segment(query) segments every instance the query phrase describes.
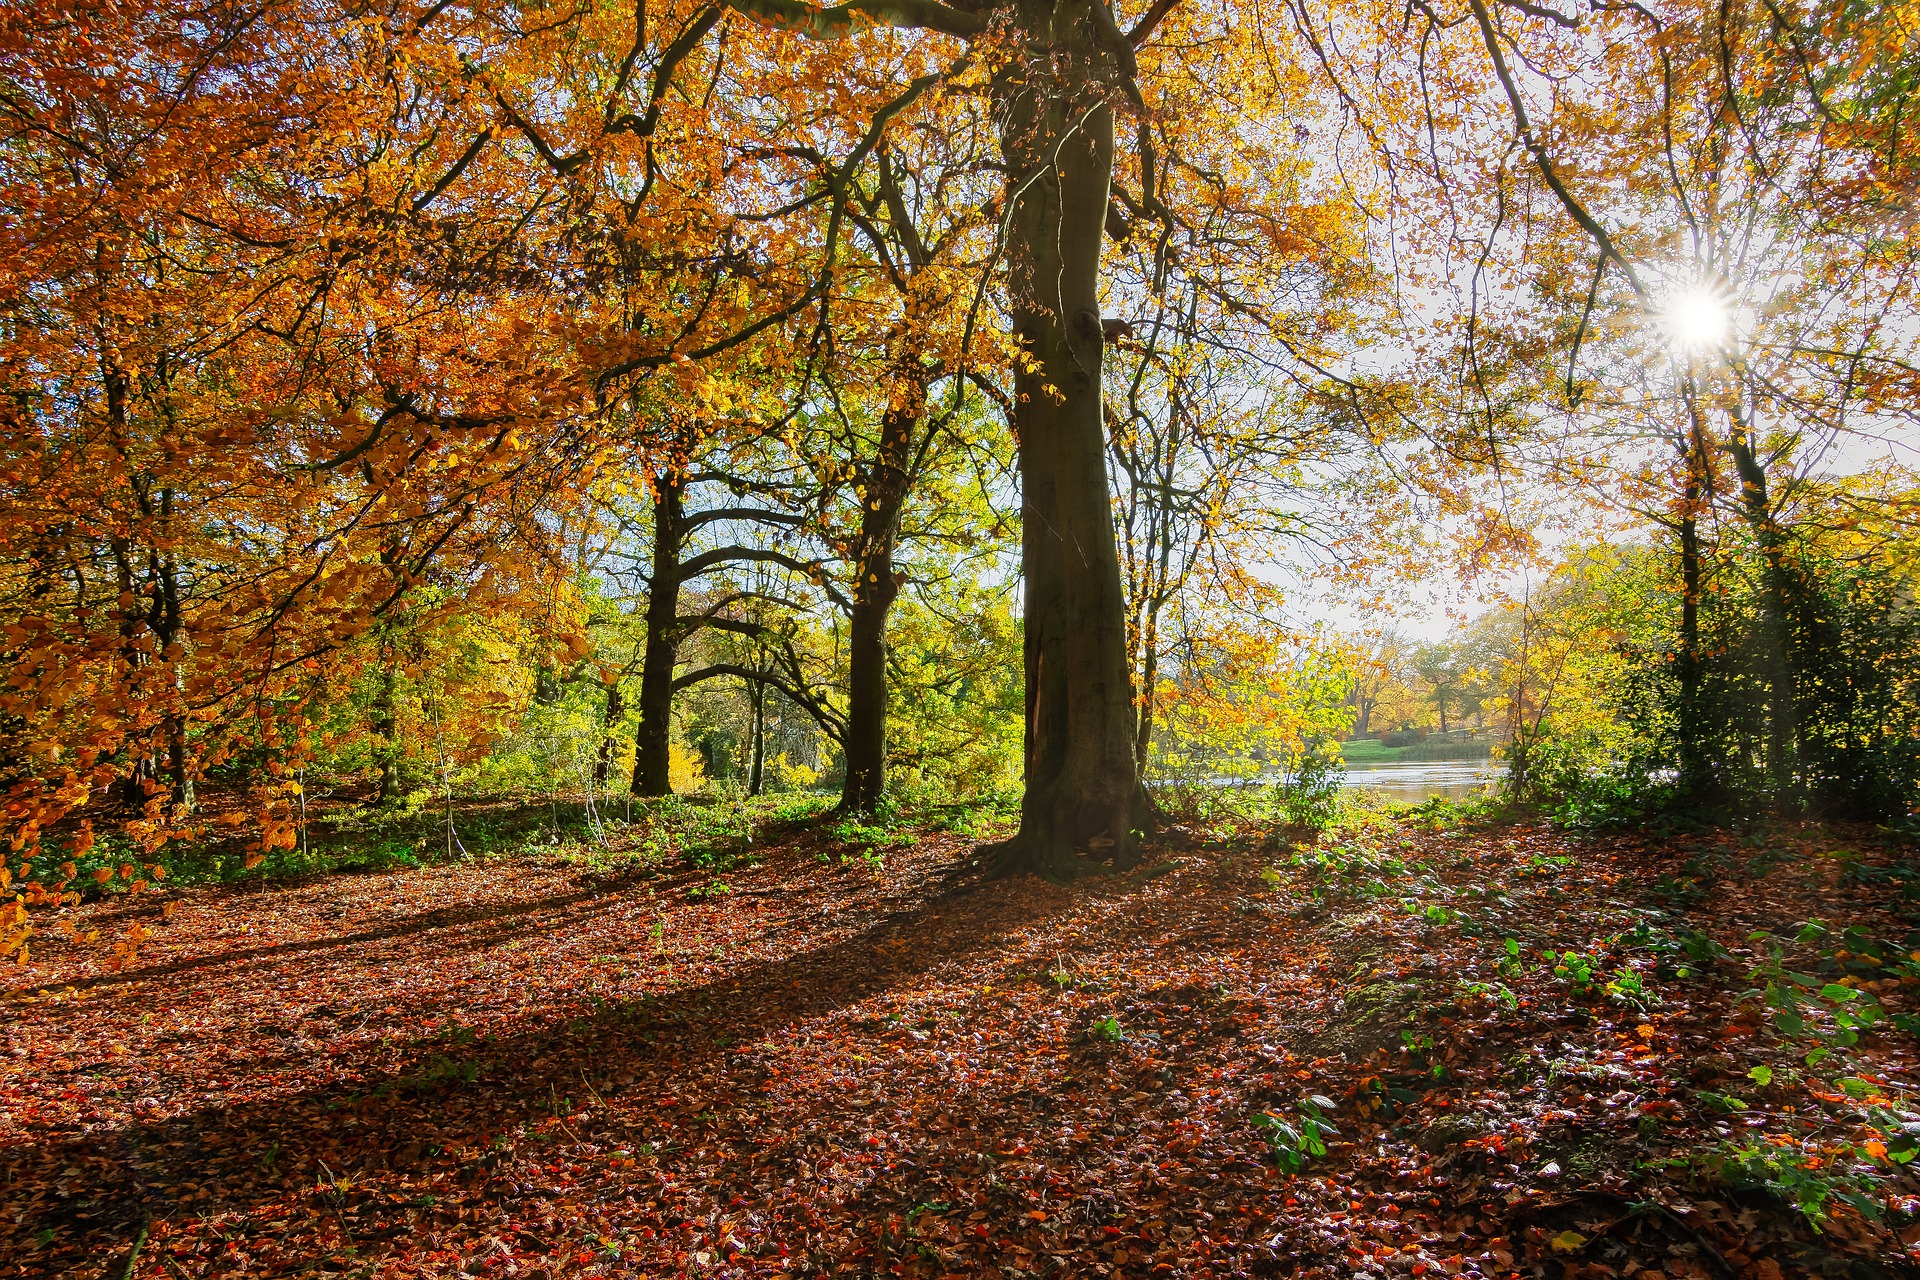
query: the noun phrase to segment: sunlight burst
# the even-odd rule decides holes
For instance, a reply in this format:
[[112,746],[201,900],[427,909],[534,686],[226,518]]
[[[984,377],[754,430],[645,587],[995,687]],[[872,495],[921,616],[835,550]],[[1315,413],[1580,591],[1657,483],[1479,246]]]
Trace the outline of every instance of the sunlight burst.
[[1672,343],[1680,350],[1690,352],[1705,351],[1721,345],[1730,334],[1732,314],[1726,299],[1717,291],[1707,286],[1696,286],[1672,296],[1663,313]]

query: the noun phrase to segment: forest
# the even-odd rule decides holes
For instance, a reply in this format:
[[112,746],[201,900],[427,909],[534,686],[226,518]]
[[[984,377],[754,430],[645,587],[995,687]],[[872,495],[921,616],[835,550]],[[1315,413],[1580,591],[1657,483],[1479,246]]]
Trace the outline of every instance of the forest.
[[1868,1280],[1920,1273],[1920,156],[1920,4],[1906,0],[452,0],[0,0],[0,1277],[1439,1277],[1485,1280]]

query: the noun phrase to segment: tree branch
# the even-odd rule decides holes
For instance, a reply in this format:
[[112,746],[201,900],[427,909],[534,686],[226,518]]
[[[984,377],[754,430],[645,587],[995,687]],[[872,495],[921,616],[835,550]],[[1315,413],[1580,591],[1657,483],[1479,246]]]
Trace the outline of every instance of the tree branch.
[[1545,146],[1536,137],[1522,99],[1499,44],[1497,34],[1483,0],[1469,0],[1470,7],[1480,28],[1496,72],[1511,106],[1517,130],[1548,186],[1571,217],[1594,241],[1604,258],[1610,258],[1619,265],[1629,285],[1641,300],[1647,301],[1651,295],[1632,265],[1616,247],[1610,236],[1565,184],[1546,152]]
[[964,39],[987,30],[988,18],[927,0],[861,0],[822,9],[792,0],[727,0],[728,7],[763,23],[818,40],[836,40],[866,27],[883,26],[933,30]]

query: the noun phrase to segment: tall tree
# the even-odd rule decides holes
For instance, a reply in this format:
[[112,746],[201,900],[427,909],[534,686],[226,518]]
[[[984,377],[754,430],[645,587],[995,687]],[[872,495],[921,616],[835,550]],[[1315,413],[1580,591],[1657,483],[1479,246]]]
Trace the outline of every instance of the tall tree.
[[[1027,701],[1026,776],[1020,832],[1000,849],[995,868],[1067,879],[1091,861],[1131,865],[1151,817],[1134,752],[1135,715],[1126,652],[1126,610],[1114,537],[1106,465],[1101,373],[1106,334],[1100,311],[1101,255],[1114,165],[1114,110],[1143,111],[1134,52],[1171,6],[1157,6],[1124,35],[1105,0],[1022,0],[982,12],[919,0],[816,9],[792,0],[731,0],[731,7],[815,39],[843,41],[860,25],[921,29],[993,51],[997,62],[987,87],[995,106],[1007,178],[1003,198],[1008,307],[1019,352],[1013,396],[1022,496]],[[907,90],[909,100],[938,79],[937,73]]]

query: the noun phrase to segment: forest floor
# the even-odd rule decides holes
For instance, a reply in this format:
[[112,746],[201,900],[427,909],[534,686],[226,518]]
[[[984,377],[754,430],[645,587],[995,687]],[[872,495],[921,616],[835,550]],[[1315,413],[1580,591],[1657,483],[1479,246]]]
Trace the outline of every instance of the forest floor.
[[[572,852],[169,891],[169,899],[114,897],[73,911],[94,945],[46,938],[0,1008],[0,1276],[812,1276],[824,1275],[1761,1277],[1914,1273],[1920,1187],[1908,1170],[1920,1108],[1910,1010],[1918,1009],[1903,863],[1870,832],[1794,828],[1579,839],[1540,825],[1474,824],[1438,810],[1343,829],[1297,849],[1258,831],[1171,829],[1139,871],[1059,888],[1030,879],[982,884],[969,836],[938,831],[851,846],[825,821],[750,835],[717,870],[658,853]],[[155,934],[127,968],[109,968],[105,940],[135,916]]]

